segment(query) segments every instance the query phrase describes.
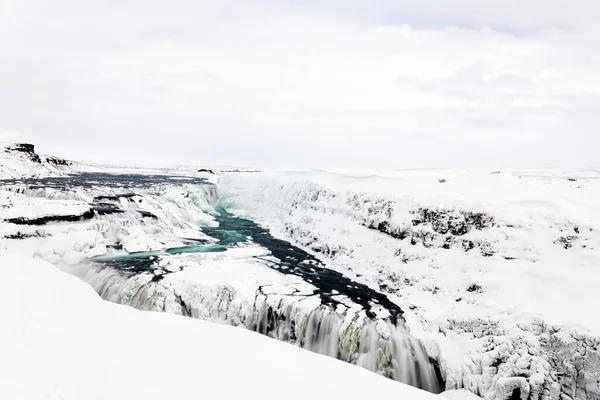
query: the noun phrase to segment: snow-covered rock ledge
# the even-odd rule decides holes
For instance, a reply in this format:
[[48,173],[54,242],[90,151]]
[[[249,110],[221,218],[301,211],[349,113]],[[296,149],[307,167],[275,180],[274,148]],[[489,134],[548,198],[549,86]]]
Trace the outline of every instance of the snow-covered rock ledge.
[[7,179],[37,177],[57,176],[72,172],[73,164],[72,162],[57,157],[40,155],[35,152],[35,148],[33,144],[21,143],[0,143],[0,179]]
[[0,337],[0,399],[114,399],[148,399],[249,398],[258,392],[263,399],[351,398],[391,398],[411,400],[435,399],[439,397],[368,372],[360,368],[303,350],[249,331],[163,313],[149,313],[102,301],[88,285],[42,261],[0,253],[0,304],[2,320]]

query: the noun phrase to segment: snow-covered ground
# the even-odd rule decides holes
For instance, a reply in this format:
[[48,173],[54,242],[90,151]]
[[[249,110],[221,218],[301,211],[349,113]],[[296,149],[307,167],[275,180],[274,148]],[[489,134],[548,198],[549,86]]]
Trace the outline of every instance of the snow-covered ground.
[[266,399],[345,398],[364,398],[433,399],[437,396],[370,373],[362,369],[273,340],[252,332],[163,313],[148,313],[102,301],[87,285],[43,261],[0,253],[1,270],[0,295],[2,326],[0,330],[0,398],[17,400],[144,399],[187,399],[210,398],[244,399],[258,397]]
[[[428,356],[438,362],[447,389],[465,389],[488,399],[588,399],[600,395],[600,324],[593,292],[600,284],[600,211],[595,201],[600,196],[600,170],[568,171],[417,170],[356,172],[279,171],[247,173],[209,172],[194,168],[149,170],[76,166],[90,173],[147,174],[149,180],[121,176],[89,175],[86,182],[23,181],[0,189],[0,251],[45,259],[91,284],[103,298],[145,310],[163,311],[249,328],[317,352],[337,357],[391,377],[416,384],[431,374]],[[383,292],[405,312],[398,327],[386,320],[386,308],[371,302],[374,321],[357,301],[334,291],[326,294],[336,307],[324,306],[318,283],[295,274],[282,274],[266,246],[247,239],[223,246],[207,233],[218,224],[220,206],[264,225],[277,237],[286,239],[319,258],[325,266],[360,284],[366,284],[373,293]],[[133,263],[130,271],[106,262],[132,252],[150,252],[156,263]],[[13,176],[30,176],[28,162]],[[405,365],[416,364],[422,369],[413,377]],[[196,243],[194,252],[181,254],[179,249]],[[447,396],[465,396],[459,390]],[[168,175],[156,183],[155,175]]]

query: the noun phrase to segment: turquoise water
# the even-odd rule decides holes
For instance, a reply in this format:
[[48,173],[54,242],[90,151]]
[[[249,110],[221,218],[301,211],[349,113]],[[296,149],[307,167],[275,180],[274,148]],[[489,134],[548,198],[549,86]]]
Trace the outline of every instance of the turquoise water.
[[103,263],[110,262],[125,262],[133,260],[154,259],[158,257],[162,257],[187,253],[203,253],[224,252],[228,249],[224,245],[218,244],[210,244],[206,245],[201,245],[185,246],[147,252],[138,252],[119,254],[98,256],[90,259],[91,261]]

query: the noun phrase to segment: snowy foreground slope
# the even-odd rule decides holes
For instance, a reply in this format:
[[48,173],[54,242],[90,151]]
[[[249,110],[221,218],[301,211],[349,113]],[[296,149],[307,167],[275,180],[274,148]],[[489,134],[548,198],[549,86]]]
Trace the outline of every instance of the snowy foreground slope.
[[87,285],[42,261],[0,253],[1,278],[0,283],[0,297],[2,325],[0,332],[0,398],[13,400],[28,399],[113,399],[136,399],[261,398],[265,399],[346,398],[363,398],[432,399],[438,397],[327,357],[320,356],[248,331],[162,313],[147,313],[102,301]]
[[[437,393],[442,389],[465,389],[487,399],[590,399],[600,395],[600,324],[593,290],[599,286],[600,213],[595,202],[599,195],[600,171],[509,171],[419,170],[369,173],[294,172],[234,173],[193,169],[170,170],[102,169],[85,167],[86,173],[4,181],[0,190],[0,251],[44,259],[87,282],[103,299],[145,310],[160,311],[243,327],[318,353],[337,358],[389,377]],[[27,161],[17,176],[30,176]]]

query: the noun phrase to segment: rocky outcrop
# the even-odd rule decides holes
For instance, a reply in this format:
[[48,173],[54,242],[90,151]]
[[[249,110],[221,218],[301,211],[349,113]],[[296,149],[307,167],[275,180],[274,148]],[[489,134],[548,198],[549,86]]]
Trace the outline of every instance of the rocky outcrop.
[[66,160],[56,157],[45,157],[45,162],[56,166],[71,166],[74,164],[70,161]]
[[478,246],[483,256],[490,256],[494,254],[493,250],[486,243],[460,238],[472,230],[482,230],[495,226],[493,217],[481,212],[464,211],[460,210],[440,209],[419,208],[409,211],[412,216],[411,224],[406,226],[395,226],[387,219],[379,222],[367,221],[366,226],[371,229],[377,230],[399,240],[409,238],[412,245],[420,243],[426,248],[437,247],[448,249],[459,244],[466,253]]
[[22,143],[18,143],[13,145],[6,148],[5,152],[17,152],[22,153],[28,157],[30,161],[37,163],[43,163],[39,155],[35,153],[35,148],[33,144]]
[[41,156],[35,152],[35,145],[27,143],[18,143],[9,145],[0,146],[0,179],[31,179],[56,176],[60,176],[72,172],[73,163],[69,161],[56,157],[50,156]]
[[55,222],[74,222],[92,219],[94,216],[94,211],[90,209],[80,214],[56,215],[52,215],[29,218],[30,217],[21,217],[7,218],[3,221],[6,222],[18,225],[44,225],[48,223]]

